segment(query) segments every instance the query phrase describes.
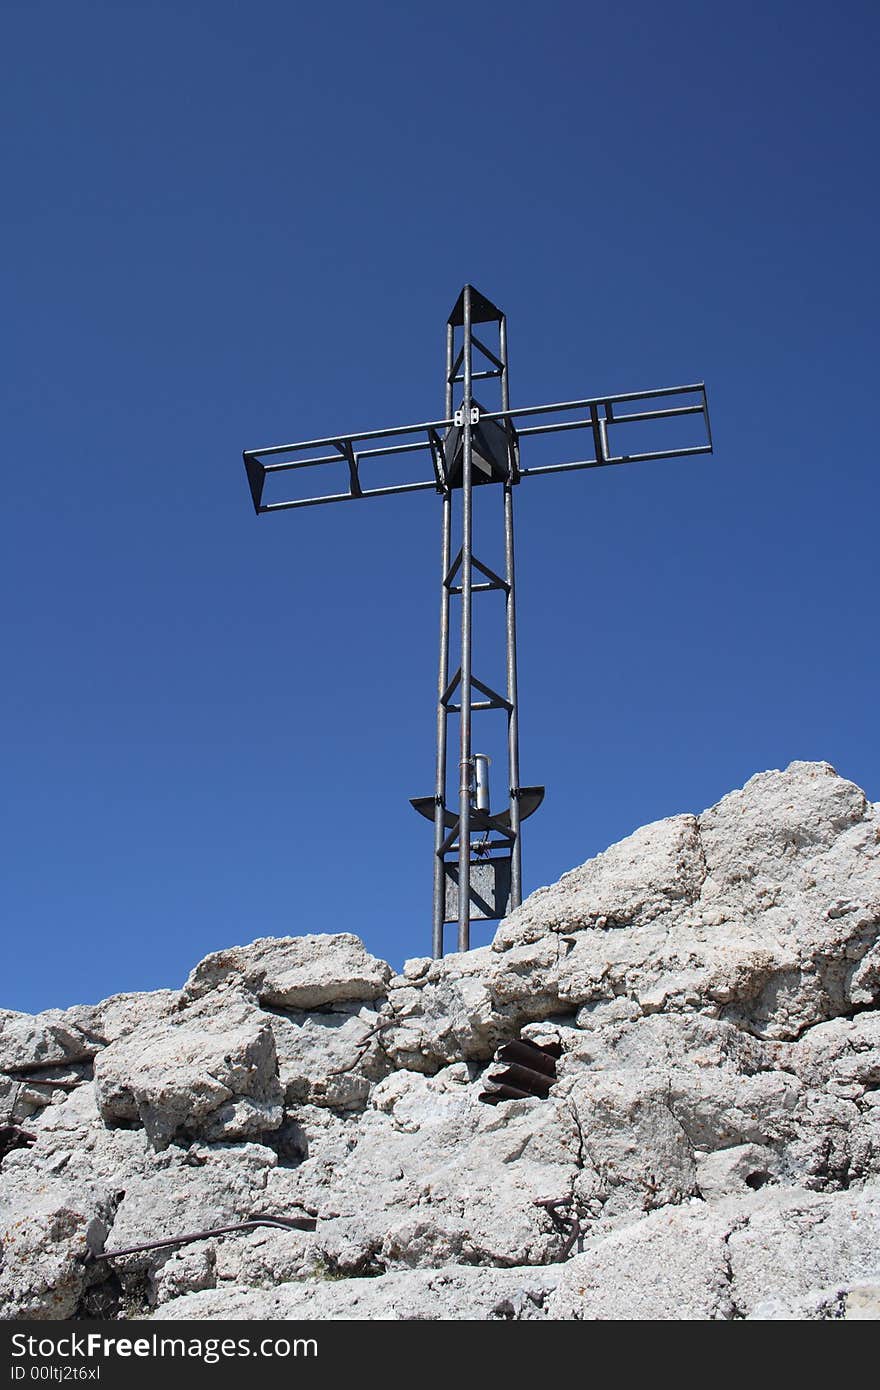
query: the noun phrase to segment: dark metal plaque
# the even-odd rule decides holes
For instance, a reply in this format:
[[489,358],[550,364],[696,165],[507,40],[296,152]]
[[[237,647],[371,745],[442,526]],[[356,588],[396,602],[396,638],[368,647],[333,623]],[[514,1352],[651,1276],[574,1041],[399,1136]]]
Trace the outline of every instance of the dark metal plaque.
[[[502,856],[484,860],[471,860],[470,871],[470,919],[501,920],[509,911],[511,883],[511,856]],[[445,867],[445,922],[457,922],[459,917],[458,862],[446,862]]]

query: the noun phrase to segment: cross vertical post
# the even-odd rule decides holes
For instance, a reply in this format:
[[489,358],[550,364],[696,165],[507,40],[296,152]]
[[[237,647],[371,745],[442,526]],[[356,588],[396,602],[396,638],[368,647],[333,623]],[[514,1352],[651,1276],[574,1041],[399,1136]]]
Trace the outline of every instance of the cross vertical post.
[[[492,918],[519,904],[522,895],[516,658],[516,622],[513,576],[513,485],[517,482],[515,438],[507,423],[482,423],[487,411],[475,398],[473,381],[495,379],[499,384],[502,417],[508,408],[506,315],[469,285],[464,287],[447,324],[446,407],[453,417],[445,442],[448,491],[461,491],[461,547],[449,568],[445,528],[442,545],[444,576],[441,600],[441,652],[439,677],[437,778],[433,808],[435,857],[432,948],[435,957],[443,954],[443,930],[447,921],[457,923],[459,951],[469,949],[472,917]],[[474,596],[493,589],[505,593],[505,696],[484,683],[474,673]],[[487,755],[475,752],[472,715],[487,710],[506,712],[507,812],[491,815]],[[474,551],[474,486],[503,481],[503,576],[490,569]],[[445,761],[448,715],[459,715],[457,815],[446,804]],[[448,599],[453,595],[460,597],[460,661],[454,676],[449,680],[448,637]],[[484,325],[498,327],[498,348],[486,346]],[[475,371],[474,353],[479,352],[485,364]],[[461,346],[456,354],[455,334],[461,329]],[[462,387],[457,409],[453,392]],[[424,814],[422,798],[412,802]],[[440,820],[449,833],[440,835]]]
[[[513,500],[513,479],[509,476],[504,483],[505,576],[507,585],[506,600],[506,634],[508,721],[509,815],[510,830],[513,837],[511,872],[511,909],[520,906],[522,899],[522,860],[520,834],[519,795],[519,745],[515,589]],[[509,411],[509,387],[507,341],[507,323],[506,314],[501,317],[499,328],[499,355],[502,363],[500,383],[503,411]]]
[[[445,870],[442,848],[444,837],[447,764],[447,713],[443,697],[449,681],[449,633],[450,599],[448,576],[451,557],[452,495],[448,486],[442,494],[440,645],[437,712],[436,774],[433,818],[434,828],[432,955],[435,959],[442,957],[444,942]],[[453,369],[454,329],[451,321],[447,324],[446,341],[445,417],[450,419],[453,409]]]
[[470,945],[470,803],[472,777],[471,756],[472,636],[472,463],[472,432],[471,413],[472,397],[471,289],[469,285],[463,289],[463,386],[462,403],[463,427],[462,460],[461,639],[460,752],[459,766],[458,937],[458,951],[467,951]]

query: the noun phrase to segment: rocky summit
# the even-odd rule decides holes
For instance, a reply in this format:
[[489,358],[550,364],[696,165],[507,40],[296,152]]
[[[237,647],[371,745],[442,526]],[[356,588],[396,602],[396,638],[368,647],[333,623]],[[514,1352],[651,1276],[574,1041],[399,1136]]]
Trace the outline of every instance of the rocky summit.
[[[440,961],[410,960],[398,976],[350,933],[264,938],[209,955],[178,991],[117,995],[97,1005],[31,1015],[0,1011],[0,1307],[6,1319],[782,1319],[880,1318],[880,808],[825,763],[800,763],[760,774],[701,815],[682,814],[647,826],[532,896],[500,925],[492,945]],[[498,1048],[520,1038],[560,1052],[549,1094],[480,1103]],[[133,1246],[273,1219],[183,1243],[114,1255]]]

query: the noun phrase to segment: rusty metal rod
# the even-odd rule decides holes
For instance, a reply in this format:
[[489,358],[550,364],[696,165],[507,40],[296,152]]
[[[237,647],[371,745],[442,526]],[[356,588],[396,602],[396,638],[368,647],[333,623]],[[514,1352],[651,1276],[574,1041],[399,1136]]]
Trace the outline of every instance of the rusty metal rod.
[[21,1079],[27,1086],[70,1091],[75,1089],[84,1082],[85,1078],[61,1080],[41,1078],[34,1076],[26,1076]]
[[501,1070],[494,1071],[487,1079],[497,1083],[504,1083],[525,1089],[531,1094],[537,1095],[543,1099],[547,1096],[554,1082],[554,1078],[518,1063],[510,1063],[503,1066]]
[[567,1235],[560,1254],[560,1260],[566,1260],[583,1233],[579,1218],[575,1213],[571,1212],[564,1216],[560,1214],[559,1209],[569,1207],[574,1204],[574,1197],[570,1196],[558,1199],[535,1199],[533,1204],[545,1209],[559,1232]]
[[93,1260],[109,1259],[194,1242],[212,1237],[263,1227],[311,1231],[315,1229],[317,1224],[316,1218],[308,1217],[296,1218],[264,1217],[250,1219],[244,1222],[187,1234],[181,1236],[165,1238],[128,1247],[106,1251],[91,1256]]
[[497,1099],[532,1099],[536,1098],[533,1092],[524,1090],[504,1082],[496,1082],[487,1078],[484,1082],[484,1091],[478,1099],[485,1100],[490,1097],[493,1103]]

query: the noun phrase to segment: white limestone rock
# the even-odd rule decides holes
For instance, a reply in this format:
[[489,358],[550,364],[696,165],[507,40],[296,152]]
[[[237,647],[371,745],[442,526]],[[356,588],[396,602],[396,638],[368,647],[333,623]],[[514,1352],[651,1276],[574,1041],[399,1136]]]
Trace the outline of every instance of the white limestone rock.
[[[628,998],[642,1013],[701,1011],[768,1038],[796,1039],[806,1027],[876,1002],[880,954],[880,816],[858,788],[836,775],[827,764],[793,763],[785,772],[762,773],[700,817],[676,817],[646,828],[550,888],[533,895],[500,926],[493,945],[497,958],[486,982],[497,1015],[536,1017]],[[639,891],[630,886],[640,860],[646,881]],[[623,888],[617,892],[614,868],[619,862]],[[799,808],[804,804],[805,829],[798,831]],[[761,851],[761,826],[767,827],[767,850]]]
[[143,1025],[103,1050],[95,1062],[96,1099],[103,1119],[109,1124],[142,1123],[154,1147],[163,1148],[176,1136],[238,1139],[278,1129],[283,1117],[273,1031],[267,1017],[250,1003],[227,994],[220,1009],[198,1005],[175,1016],[173,1021]]
[[81,1026],[89,1028],[94,1036],[99,1037],[105,1045],[129,1034],[136,1028],[146,1023],[155,1022],[172,1016],[182,1003],[180,990],[160,989],[144,993],[127,992],[114,995],[87,1009],[75,1008],[67,1010],[66,1017],[81,1021]]
[[387,1074],[393,1067],[383,1045],[383,1017],[367,1005],[353,1003],[324,1009],[320,1012],[276,1011],[268,1016],[275,1038],[280,1080],[288,1107],[304,1102],[340,1110],[362,1110],[368,1099],[372,1084]]
[[710,1201],[731,1193],[745,1193],[750,1190],[756,1191],[767,1184],[779,1181],[784,1171],[783,1164],[777,1152],[767,1144],[746,1143],[699,1155],[696,1167],[697,1190],[704,1200]]
[[[349,934],[261,940],[212,955],[195,968],[183,992],[115,996],[98,1005],[36,1015],[0,1014],[0,1103],[34,1138],[4,1155],[0,1177],[0,1315],[7,1317],[184,1317],[717,1319],[876,1317],[880,1175],[880,816],[859,791],[825,764],[799,764],[760,775],[701,816],[683,815],[644,828],[530,899],[500,927],[492,946],[441,961],[412,960],[397,977]],[[548,1099],[479,1104],[483,1070],[500,1042],[520,1035],[561,1044],[558,1078]],[[258,1214],[315,1217],[314,1232],[264,1228],[104,1262],[84,1260],[86,1229],[103,1230],[108,1250],[246,1220]],[[568,1217],[579,1222],[580,1240],[563,1263]],[[555,1219],[544,1202],[565,1200]]]
[[109,1042],[128,1033],[140,1023],[165,1017],[172,1011],[179,996],[174,991],[162,990],[149,993],[118,995],[92,1006],[75,1006],[66,1010],[48,1010],[36,1016],[0,1010],[0,1123],[25,1121],[45,1107],[63,1102],[65,1088],[71,1089],[79,1082],[91,1079],[93,1058]]
[[397,1067],[430,1073],[459,1060],[489,1060],[499,1043],[516,1034],[516,1017],[498,1006],[491,987],[492,948],[484,947],[428,963],[417,974],[405,967],[403,975],[393,979],[389,986],[388,1007],[394,1023],[383,1035],[383,1047]]
[[827,1289],[814,1290],[801,1297],[790,1299],[771,1296],[759,1303],[748,1315],[749,1320],[880,1320],[880,1282],[854,1282],[833,1285]]
[[384,994],[392,972],[387,964],[368,953],[359,938],[349,932],[281,938],[260,938],[248,945],[214,953],[197,965],[184,986],[184,995],[189,999],[200,998],[226,980],[239,984],[264,1005],[280,1009],[311,1010],[342,1002],[376,1000]]
[[855,1281],[877,1282],[880,1271],[880,1187],[875,1185],[857,1192],[820,1196],[795,1189],[769,1189],[710,1205],[698,1201],[653,1212],[641,1220],[593,1237],[565,1267],[547,1309],[549,1317],[588,1320],[716,1320],[748,1317],[771,1303],[791,1309],[815,1290],[836,1283],[842,1288]]
[[522,1101],[494,1109],[480,1104],[467,1066],[460,1063],[431,1077],[398,1071],[375,1086],[369,1111],[338,1134],[335,1142],[294,1168],[276,1168],[266,1190],[277,1211],[296,1207],[314,1210],[319,1218],[317,1240],[331,1271],[350,1275],[393,1268],[460,1263],[505,1264],[543,1263],[553,1258],[562,1240],[535,1199],[568,1195],[580,1162],[581,1142],[573,1109],[565,1102]]
[[855,1281],[880,1282],[880,1185],[874,1184],[826,1195],[803,1191],[764,1189],[753,1198],[753,1206],[742,1208],[742,1219],[731,1233],[728,1241],[736,1306],[742,1316],[770,1297],[788,1302],[809,1296],[812,1291],[834,1284],[844,1286]]
[[877,1242],[879,1193],[877,1187],[856,1193],[821,1197],[789,1189],[728,1200],[713,1206],[697,1201],[661,1209],[589,1237],[582,1251],[566,1263],[542,1267],[478,1269],[466,1266],[395,1271],[377,1277],[336,1280],[305,1279],[264,1290],[237,1283],[179,1297],[157,1310],[157,1319],[423,1319],[728,1320],[736,1318],[876,1318],[880,1304],[880,1259]]
[[75,1006],[66,1010],[52,1009],[33,1015],[0,1009],[0,1073],[17,1074],[90,1061],[107,1043],[130,1032],[140,1024],[166,1017],[175,1006],[179,997],[176,991],[158,990],[154,992],[119,994],[92,1006]]
[[101,1042],[82,1030],[65,1011],[54,1009],[33,1015],[2,1009],[0,1013],[0,1072],[18,1075],[25,1069],[57,1066],[92,1058],[100,1048]]
[[154,1274],[152,1281],[155,1300],[158,1306],[175,1300],[179,1301],[191,1293],[215,1288],[217,1280],[216,1264],[217,1254],[217,1241],[205,1240],[189,1244],[172,1251]]
[[56,1182],[34,1186],[24,1186],[15,1193],[6,1195],[0,1205],[0,1247],[3,1253],[0,1268],[0,1307],[3,1319],[61,1320],[73,1317],[88,1281],[85,1259],[87,1253],[86,1232],[90,1222],[110,1218],[110,1204],[96,1199],[86,1188]]
[[378,1277],[287,1284],[263,1290],[245,1286],[221,1287],[210,1293],[192,1293],[160,1307],[153,1320],[223,1319],[238,1320],[270,1319],[285,1320],[540,1320],[559,1275],[556,1268],[502,1269],[452,1266],[430,1270],[397,1271]]
[[149,1148],[143,1131],[106,1131],[94,1103],[93,1086],[86,1082],[60,1104],[48,1107],[28,1122],[37,1139],[32,1149],[17,1149],[4,1157],[0,1179],[0,1307],[3,1317],[53,1319],[72,1317],[89,1284],[103,1273],[85,1265],[87,1227],[97,1219],[109,1230],[123,1188],[149,1161]]
[[707,873],[697,818],[691,815],[680,815],[642,827],[633,834],[566,875],[550,887],[537,890],[499,926],[492,946],[498,952],[539,940],[548,933],[563,934],[570,930],[600,929],[608,931],[660,921],[674,913],[682,906],[696,901]]
[[696,1201],[652,1211],[642,1219],[596,1235],[563,1267],[556,1291],[549,1297],[548,1316],[555,1319],[600,1320],[703,1320],[727,1319],[733,1316],[727,1243],[732,1222],[729,1214],[715,1211]]
[[[122,1248],[172,1236],[191,1234],[246,1220],[265,1213],[267,1178],[278,1162],[277,1155],[266,1146],[250,1142],[191,1146],[188,1150],[174,1146],[155,1155],[128,1179],[116,1210],[107,1248]],[[166,1249],[147,1256],[127,1257],[140,1268],[155,1269],[164,1264],[171,1252]]]

